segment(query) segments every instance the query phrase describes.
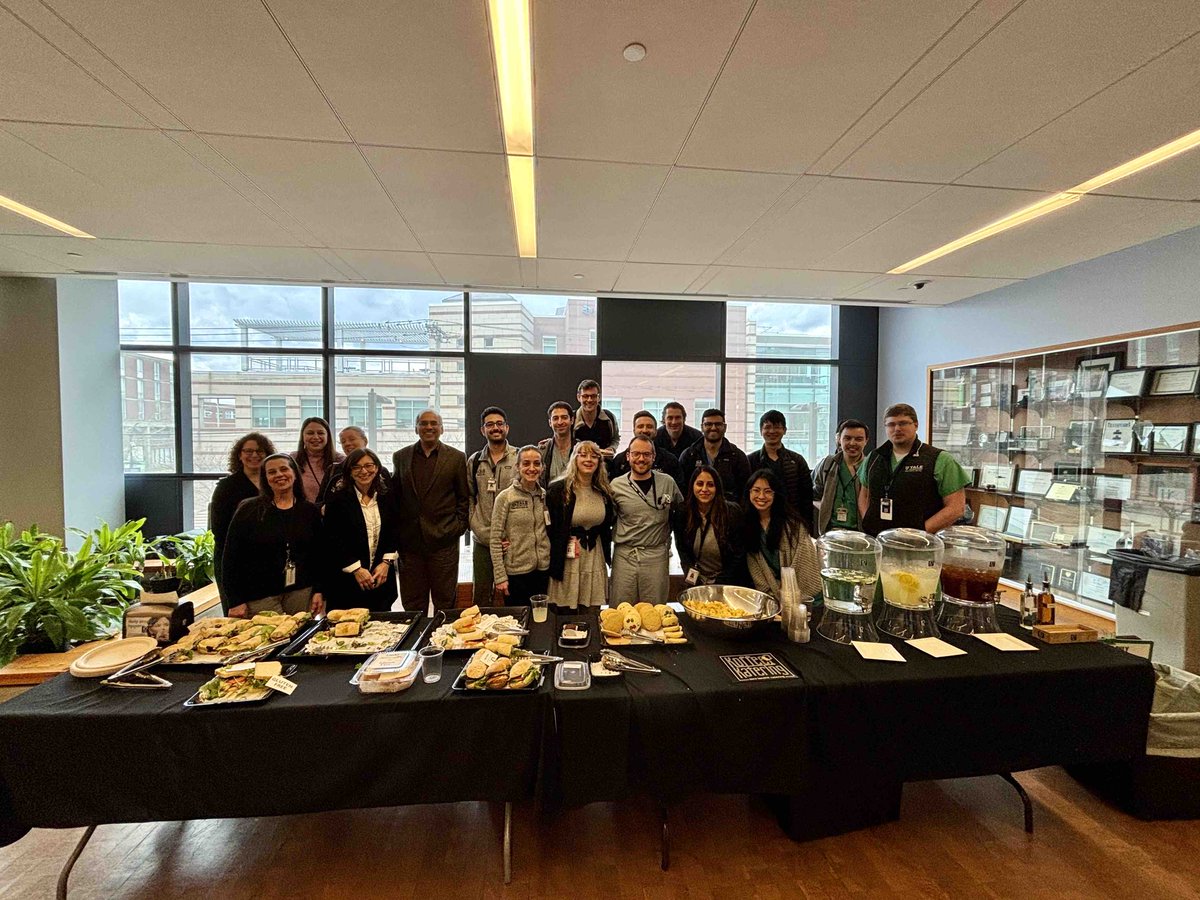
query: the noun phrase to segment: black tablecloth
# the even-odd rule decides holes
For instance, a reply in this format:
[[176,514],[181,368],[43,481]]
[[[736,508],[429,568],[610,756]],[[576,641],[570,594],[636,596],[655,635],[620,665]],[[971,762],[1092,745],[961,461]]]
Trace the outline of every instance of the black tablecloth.
[[[944,633],[943,639],[967,651],[965,656],[935,659],[894,640],[908,663],[865,662],[852,647],[830,643],[814,633],[810,643],[797,645],[776,636],[750,642],[720,640],[690,629],[691,646],[621,649],[629,656],[661,666],[662,676],[624,674],[619,682],[595,683],[587,693],[555,692],[556,741],[552,749],[551,796],[571,805],[647,792],[666,801],[690,792],[804,794],[816,783],[898,784],[905,781],[1017,771],[1043,765],[1130,758],[1143,751],[1154,682],[1152,669],[1145,661],[1100,644],[1045,645],[1031,639],[1008,610],[1000,611],[1002,627],[1040,648],[1037,652],[1001,652],[972,637]],[[736,686],[718,656],[760,651],[774,653],[801,677]]]
[[300,663],[293,695],[276,694],[260,705],[188,709],[182,705],[207,678],[202,672],[158,669],[174,686],[170,691],[121,691],[100,687],[97,681],[60,676],[0,705],[0,827],[67,827],[105,823],[289,814],[348,808],[471,800],[515,800],[533,796],[550,688],[531,694],[467,696],[450,691],[464,658],[447,656],[442,681],[393,694],[362,695],[349,682],[356,663],[349,661]]

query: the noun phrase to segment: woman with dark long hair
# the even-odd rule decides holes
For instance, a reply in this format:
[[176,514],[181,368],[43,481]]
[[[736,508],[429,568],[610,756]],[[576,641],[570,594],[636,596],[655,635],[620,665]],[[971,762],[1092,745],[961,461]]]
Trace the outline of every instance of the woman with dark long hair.
[[226,607],[223,590],[223,555],[227,534],[238,505],[244,500],[258,495],[261,489],[262,477],[261,472],[264,459],[275,452],[275,447],[268,437],[258,432],[250,432],[237,440],[231,448],[227,467],[229,474],[218,481],[214,489],[209,506],[209,528],[214,537],[214,569],[215,581],[222,596],[222,606]]
[[549,601],[557,608],[575,609],[580,606],[601,606],[607,601],[608,565],[611,558],[611,535],[616,516],[614,503],[599,445],[591,441],[581,441],[573,448],[571,457],[562,476],[551,482],[547,489],[546,502],[550,517],[550,574]]
[[747,564],[755,588],[780,598],[780,570],[790,567],[794,569],[802,598],[809,598],[821,592],[820,566],[816,549],[803,519],[788,501],[783,483],[772,470],[763,468],[753,473],[748,481],[745,495],[746,509],[744,528]]
[[328,423],[322,417],[308,417],[302,422],[298,449],[290,454],[301,474],[301,485],[306,500],[319,506],[324,503],[326,490],[333,475],[335,464],[343,461],[345,457],[340,453],[335,452]]
[[238,507],[228,530],[223,557],[226,601],[230,617],[250,618],[261,612],[280,612],[291,614],[307,609],[317,616],[324,610],[321,583],[322,570],[321,515],[317,507],[305,499],[300,487],[300,474],[294,459],[288,454],[277,453],[267,457],[262,466],[262,481],[259,495],[243,501]]
[[743,514],[740,506],[725,499],[721,477],[716,469],[708,465],[700,465],[693,470],[685,495],[685,506],[676,514],[673,529],[681,566],[689,584],[749,584],[749,577],[745,567],[745,552]]
[[327,604],[332,608],[364,607],[374,611],[389,611],[397,597],[397,583],[393,568],[398,557],[398,512],[379,458],[370,449],[360,448],[351,452],[342,467],[348,477],[343,478],[339,487],[327,495],[324,513],[324,526],[330,566],[326,595]]

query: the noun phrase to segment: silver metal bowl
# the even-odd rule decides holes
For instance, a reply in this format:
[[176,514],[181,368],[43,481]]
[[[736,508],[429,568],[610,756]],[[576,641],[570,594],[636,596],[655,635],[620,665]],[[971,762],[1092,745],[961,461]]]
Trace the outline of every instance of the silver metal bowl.
[[[707,634],[726,639],[748,639],[762,635],[771,628],[774,617],[779,613],[781,607],[779,601],[769,595],[750,588],[726,585],[702,585],[689,588],[680,593],[676,600],[681,604],[693,627]],[[744,616],[726,618],[709,616],[690,610],[686,604],[687,600],[702,601],[723,601],[736,609],[744,611]]]

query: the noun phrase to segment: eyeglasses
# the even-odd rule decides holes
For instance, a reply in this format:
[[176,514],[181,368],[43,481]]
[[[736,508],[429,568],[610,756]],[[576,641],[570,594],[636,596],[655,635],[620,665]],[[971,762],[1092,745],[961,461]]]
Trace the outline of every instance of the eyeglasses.
[[655,456],[652,452],[646,451],[630,451],[628,454],[628,458],[633,459],[651,459]]
[[365,473],[377,471],[377,466],[371,463],[364,463],[366,464],[361,464],[351,467],[351,472],[360,472]]
[[258,449],[244,448],[240,452],[243,454],[257,456],[265,456],[266,452],[262,450]]
[[749,495],[753,497],[773,497],[775,494],[775,490],[768,488],[764,488],[754,487],[749,490]]
[[599,393],[585,393],[579,395],[579,400],[599,400]]

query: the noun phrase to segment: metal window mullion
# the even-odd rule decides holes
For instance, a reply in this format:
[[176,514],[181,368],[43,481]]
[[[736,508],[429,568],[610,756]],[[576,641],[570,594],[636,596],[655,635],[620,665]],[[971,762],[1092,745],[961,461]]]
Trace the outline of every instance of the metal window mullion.
[[331,286],[326,285],[322,287],[323,347],[323,402],[326,420],[332,429],[337,427],[334,423],[334,394],[335,390],[334,355],[334,292]]

